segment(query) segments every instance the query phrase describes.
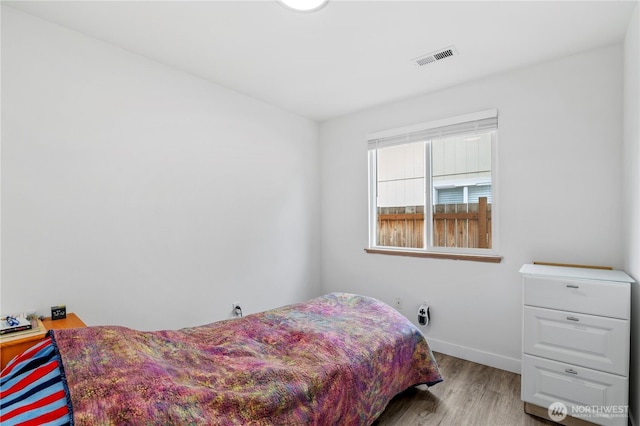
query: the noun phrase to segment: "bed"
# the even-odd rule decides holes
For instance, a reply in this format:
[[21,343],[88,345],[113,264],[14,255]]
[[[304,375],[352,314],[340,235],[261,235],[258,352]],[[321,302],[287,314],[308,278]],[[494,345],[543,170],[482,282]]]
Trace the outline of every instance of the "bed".
[[309,301],[243,317],[185,329],[147,332],[116,326],[103,326],[51,331],[46,340],[13,359],[0,374],[0,421],[3,425],[43,423],[89,425],[116,424],[300,425],[305,424],[369,425],[379,416],[394,396],[412,386],[422,384],[430,386],[442,381],[436,362],[424,337],[414,325],[391,307],[373,298],[345,293],[332,293]]

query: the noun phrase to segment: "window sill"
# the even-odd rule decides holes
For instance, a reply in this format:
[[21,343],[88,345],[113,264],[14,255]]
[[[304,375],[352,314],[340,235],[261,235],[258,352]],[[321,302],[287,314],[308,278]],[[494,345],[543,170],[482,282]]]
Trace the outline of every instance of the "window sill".
[[403,256],[425,258],[431,258],[442,259],[457,260],[472,261],[490,263],[500,263],[502,259],[502,256],[492,255],[477,255],[465,254],[443,253],[432,252],[412,251],[399,250],[366,248],[365,251],[370,254],[379,254],[399,256]]

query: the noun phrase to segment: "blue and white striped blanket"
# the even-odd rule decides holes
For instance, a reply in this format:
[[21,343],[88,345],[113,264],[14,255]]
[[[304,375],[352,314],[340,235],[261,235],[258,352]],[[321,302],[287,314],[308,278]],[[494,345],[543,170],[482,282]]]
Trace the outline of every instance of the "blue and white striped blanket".
[[71,406],[65,391],[64,375],[62,373],[60,358],[54,348],[51,336],[15,358],[5,367],[0,378],[0,424],[7,426],[13,425],[36,426],[72,425]]

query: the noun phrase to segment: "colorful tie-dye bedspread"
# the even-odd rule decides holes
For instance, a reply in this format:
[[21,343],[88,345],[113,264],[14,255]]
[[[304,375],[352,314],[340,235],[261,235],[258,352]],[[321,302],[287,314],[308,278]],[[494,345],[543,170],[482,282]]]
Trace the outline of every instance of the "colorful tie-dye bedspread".
[[295,425],[312,424],[367,425],[380,415],[392,397],[410,386],[420,384],[434,385],[442,380],[429,347],[419,330],[391,307],[372,298],[341,293],[333,293],[310,301],[244,317],[176,331],[141,332],[121,327],[94,327],[53,331],[54,342],[60,353],[72,404],[75,424],[250,425]]

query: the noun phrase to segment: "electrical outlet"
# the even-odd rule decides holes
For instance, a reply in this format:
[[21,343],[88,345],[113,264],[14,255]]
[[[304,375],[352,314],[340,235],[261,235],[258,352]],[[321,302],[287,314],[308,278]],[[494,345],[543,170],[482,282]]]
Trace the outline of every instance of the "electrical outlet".
[[232,315],[235,317],[241,317],[243,316],[241,307],[240,302],[236,302],[232,303]]
[[402,309],[402,298],[396,296],[394,304],[394,308],[399,311],[403,310]]
[[422,304],[418,307],[417,316],[418,320],[418,324],[423,327],[428,326],[430,321],[431,315],[430,303],[428,299],[423,299]]

